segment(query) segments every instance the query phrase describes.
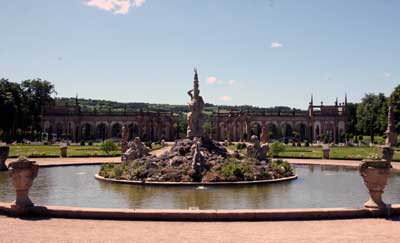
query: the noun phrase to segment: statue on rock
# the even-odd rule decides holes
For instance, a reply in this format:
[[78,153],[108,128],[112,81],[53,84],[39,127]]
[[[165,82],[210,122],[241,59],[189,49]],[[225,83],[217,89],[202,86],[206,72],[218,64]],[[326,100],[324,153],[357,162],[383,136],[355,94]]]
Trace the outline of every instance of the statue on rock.
[[257,136],[255,135],[254,134],[251,138],[251,142],[252,144],[247,147],[247,156],[258,160],[261,161],[266,161],[267,159],[267,155],[269,148],[268,144],[263,144],[261,145],[259,140]]
[[203,114],[204,104],[203,98],[200,96],[199,83],[197,70],[195,67],[194,72],[195,72],[194,81],[194,87],[193,89],[188,91],[188,95],[189,95],[191,99],[189,103],[189,108],[190,112],[188,114],[188,119],[187,136],[189,138],[200,137],[204,137],[204,133],[203,126],[205,118]]
[[194,145],[193,143],[194,151],[192,164],[192,168],[198,173],[199,173],[204,169],[205,165],[205,158],[202,151],[201,152],[202,138],[194,138]]
[[260,135],[260,139],[262,144],[268,143],[269,141],[268,131],[266,127],[264,125],[262,128],[262,131]]
[[150,151],[142,142],[139,137],[136,137],[133,142],[129,142],[128,144],[128,148],[125,153],[122,154],[122,162],[125,164],[130,161],[150,155]]
[[129,133],[128,132],[125,125],[123,125],[121,131],[121,143],[120,141],[121,147],[121,152],[122,154],[126,152],[128,148]]

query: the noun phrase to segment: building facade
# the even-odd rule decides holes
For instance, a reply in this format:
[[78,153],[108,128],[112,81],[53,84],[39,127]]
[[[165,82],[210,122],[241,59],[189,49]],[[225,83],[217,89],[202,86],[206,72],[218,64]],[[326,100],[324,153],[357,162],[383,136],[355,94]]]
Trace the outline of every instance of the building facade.
[[227,140],[234,141],[244,140],[255,134],[259,137],[263,128],[267,130],[270,140],[275,140],[290,141],[288,140],[303,141],[307,140],[310,142],[320,141],[324,135],[328,136],[329,141],[339,143],[346,130],[348,124],[347,107],[347,97],[345,102],[340,104],[336,101],[335,105],[324,105],[321,101],[321,105],[315,106],[312,98],[307,111],[299,112],[294,112],[260,113],[238,111],[224,112],[216,112],[211,117],[212,135],[213,139],[221,141]]
[[57,106],[45,108],[42,117],[42,129],[44,134],[46,134],[48,139],[69,139],[76,142],[84,140],[87,141],[100,141],[109,138],[117,139],[121,138],[122,128],[124,125],[129,134],[129,139],[139,137],[145,141],[158,141],[164,139],[168,141],[176,140],[177,134],[177,130],[178,116],[168,112],[149,112],[145,111],[127,112],[82,112],[78,106],[73,107]]
[[[331,142],[339,143],[348,126],[347,103],[347,98],[343,104],[337,102],[333,105],[314,105],[312,98],[307,111],[301,111],[266,113],[247,112],[243,111],[215,112],[210,116],[211,130],[207,132],[214,139],[220,141],[228,140],[233,141],[245,140],[254,135],[260,136],[261,132],[264,128],[268,133],[270,140],[280,140],[285,142],[290,140],[315,142],[320,141],[326,135]],[[172,141],[178,138],[178,129],[179,115],[168,112],[135,111],[127,112],[82,112],[78,104],[73,107],[63,106],[54,106],[45,108],[42,117],[42,132],[47,135],[46,139],[69,139],[76,142],[81,141],[100,141],[108,138],[121,139],[122,128],[124,125],[129,134],[129,140],[139,136],[143,141],[159,141],[163,139],[167,141]]]

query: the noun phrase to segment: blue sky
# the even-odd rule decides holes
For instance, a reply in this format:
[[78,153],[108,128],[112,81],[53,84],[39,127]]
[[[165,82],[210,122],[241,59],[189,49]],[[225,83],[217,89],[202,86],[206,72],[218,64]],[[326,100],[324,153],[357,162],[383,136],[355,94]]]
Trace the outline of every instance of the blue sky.
[[191,88],[194,66],[198,67],[201,83],[201,92],[207,102],[218,104],[247,104],[268,107],[278,105],[305,108],[312,92],[317,102],[333,103],[337,95],[342,102],[346,91],[350,101],[358,101],[367,92],[383,92],[388,95],[399,82],[400,74],[400,0],[326,0],[322,1],[308,0],[91,0],[41,0],[33,1],[19,0],[7,1],[3,0],[0,9],[0,76],[15,81],[36,77],[53,81],[60,96],[74,97],[77,92],[82,97],[126,101],[180,104],[185,104],[188,99],[186,91]]

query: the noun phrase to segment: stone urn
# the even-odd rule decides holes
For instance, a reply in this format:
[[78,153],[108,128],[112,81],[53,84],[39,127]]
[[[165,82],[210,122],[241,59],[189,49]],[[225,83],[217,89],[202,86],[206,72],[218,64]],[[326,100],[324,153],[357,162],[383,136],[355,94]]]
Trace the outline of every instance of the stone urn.
[[60,156],[64,158],[67,157],[68,146],[67,143],[61,143],[60,146]]
[[4,171],[8,170],[8,169],[5,163],[8,157],[9,153],[9,147],[7,146],[0,146],[0,171]]
[[322,147],[323,155],[323,159],[330,159],[330,149],[329,144],[323,144]]
[[363,160],[359,170],[361,175],[368,190],[370,195],[370,199],[364,204],[365,207],[370,208],[386,208],[386,204],[382,200],[382,194],[384,193],[384,189],[387,183],[392,167],[390,161],[384,160]]
[[12,178],[13,185],[16,191],[16,199],[12,206],[18,209],[23,209],[28,208],[34,206],[28,195],[30,189],[33,183],[33,181],[36,177],[38,173],[39,166],[37,165],[35,161],[31,161],[21,156],[17,161],[11,162],[9,165],[10,170],[9,173]]

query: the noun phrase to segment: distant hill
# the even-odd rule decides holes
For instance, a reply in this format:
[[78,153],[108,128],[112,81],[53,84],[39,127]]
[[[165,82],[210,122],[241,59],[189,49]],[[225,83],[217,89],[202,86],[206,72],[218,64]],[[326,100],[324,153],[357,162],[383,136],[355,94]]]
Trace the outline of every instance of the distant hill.
[[[189,112],[188,106],[186,105],[155,104],[138,102],[133,102],[125,103],[105,100],[83,99],[79,98],[77,101],[83,112],[84,111],[96,111],[100,112],[102,111],[106,112],[110,111],[117,112],[121,112],[125,110],[135,110],[168,112],[179,113],[185,113]],[[205,112],[209,114],[218,110],[222,111],[238,111],[261,112],[266,112],[268,113],[277,112],[304,111],[302,110],[288,107],[284,106],[279,106],[267,108],[251,106],[249,105],[235,106],[217,105],[206,103],[205,106]],[[76,98],[68,98],[63,97],[59,98],[56,98],[55,102],[57,106],[74,106],[76,103]]]

